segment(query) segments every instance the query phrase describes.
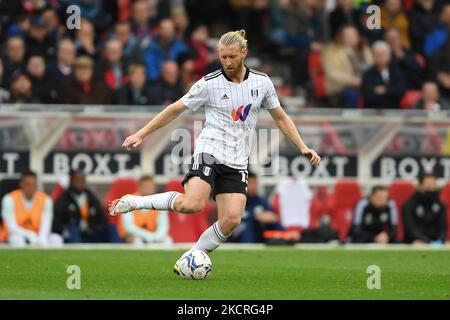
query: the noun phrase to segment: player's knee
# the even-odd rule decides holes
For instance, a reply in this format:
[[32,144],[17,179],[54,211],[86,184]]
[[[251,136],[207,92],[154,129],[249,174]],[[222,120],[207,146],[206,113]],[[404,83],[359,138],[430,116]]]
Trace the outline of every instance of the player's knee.
[[227,227],[227,229],[233,229],[239,225],[241,221],[241,215],[228,215],[224,217],[223,216],[221,223]]
[[205,204],[203,201],[192,199],[183,199],[182,203],[180,205],[181,212],[192,214],[193,213],[197,213],[203,210]]

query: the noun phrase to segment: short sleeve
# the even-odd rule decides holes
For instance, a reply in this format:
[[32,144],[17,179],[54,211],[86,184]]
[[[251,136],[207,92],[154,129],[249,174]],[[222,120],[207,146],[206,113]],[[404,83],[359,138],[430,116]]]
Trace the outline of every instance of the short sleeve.
[[207,91],[207,84],[204,78],[199,79],[191,88],[188,93],[185,94],[180,100],[185,106],[193,111],[195,111],[199,108],[207,103],[208,96]]
[[266,88],[264,97],[262,101],[262,108],[268,109],[272,109],[276,108],[280,106],[280,103],[274,86],[272,82],[269,77],[267,77],[265,86]]

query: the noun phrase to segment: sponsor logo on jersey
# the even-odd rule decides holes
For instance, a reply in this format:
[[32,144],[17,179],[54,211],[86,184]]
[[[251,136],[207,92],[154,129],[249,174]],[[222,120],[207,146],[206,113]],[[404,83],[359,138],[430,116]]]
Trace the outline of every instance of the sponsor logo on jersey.
[[249,114],[252,104],[248,104],[244,109],[244,105],[240,106],[239,108],[235,109],[232,110],[232,119],[235,121],[241,120],[242,121],[246,121],[247,118]]

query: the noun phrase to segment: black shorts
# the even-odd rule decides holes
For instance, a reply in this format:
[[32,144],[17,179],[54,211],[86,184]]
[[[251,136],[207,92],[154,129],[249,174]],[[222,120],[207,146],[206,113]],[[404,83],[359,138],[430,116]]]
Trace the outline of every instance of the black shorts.
[[213,198],[214,200],[217,194],[226,193],[241,193],[245,195],[247,194],[248,171],[235,169],[218,162],[212,155],[205,153],[201,153],[196,155],[192,158],[190,170],[183,179],[182,184],[183,185],[191,178],[197,176],[206,182],[211,185]]

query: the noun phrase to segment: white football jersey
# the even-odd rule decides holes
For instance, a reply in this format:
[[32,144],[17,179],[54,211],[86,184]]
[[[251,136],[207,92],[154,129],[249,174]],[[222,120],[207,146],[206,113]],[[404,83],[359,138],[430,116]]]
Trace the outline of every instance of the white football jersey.
[[251,140],[257,120],[257,115],[260,108],[273,109],[279,107],[280,105],[273,83],[266,74],[245,67],[246,71],[243,83],[235,83],[220,69],[205,76],[194,84],[188,93],[180,99],[186,107],[194,111],[205,105],[205,125],[196,141],[194,155],[201,153],[210,153],[220,162],[230,167],[241,170],[247,169],[251,146]]

